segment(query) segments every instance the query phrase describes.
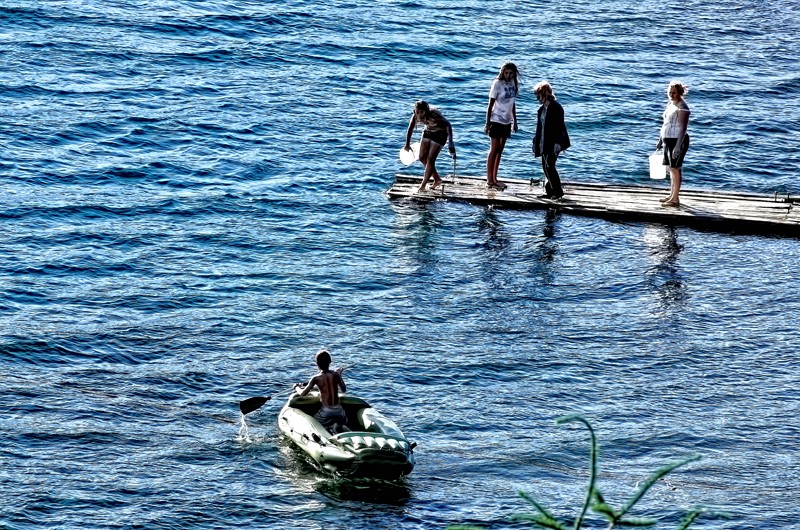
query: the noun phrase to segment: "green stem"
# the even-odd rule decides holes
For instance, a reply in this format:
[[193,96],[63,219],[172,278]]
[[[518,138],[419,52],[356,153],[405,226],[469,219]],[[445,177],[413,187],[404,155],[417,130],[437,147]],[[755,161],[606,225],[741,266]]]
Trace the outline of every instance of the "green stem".
[[591,503],[595,488],[597,469],[596,471],[597,461],[597,447],[595,434],[593,429],[589,423],[582,417],[578,415],[572,415],[558,418],[555,423],[560,424],[576,421],[584,424],[589,431],[591,439],[590,451],[589,455],[590,459],[590,477],[586,499],[580,513],[575,521],[573,530],[579,530],[581,526],[586,513]]

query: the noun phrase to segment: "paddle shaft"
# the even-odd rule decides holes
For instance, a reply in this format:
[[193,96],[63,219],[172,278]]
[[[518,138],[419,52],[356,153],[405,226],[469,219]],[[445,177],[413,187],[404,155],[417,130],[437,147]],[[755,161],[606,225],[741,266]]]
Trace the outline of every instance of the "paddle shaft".
[[[239,402],[239,407],[242,414],[245,415],[255,411],[262,407],[266,402],[270,400],[272,396],[256,396],[245,399]],[[355,364],[351,364],[346,367],[342,367],[342,371],[352,368]]]

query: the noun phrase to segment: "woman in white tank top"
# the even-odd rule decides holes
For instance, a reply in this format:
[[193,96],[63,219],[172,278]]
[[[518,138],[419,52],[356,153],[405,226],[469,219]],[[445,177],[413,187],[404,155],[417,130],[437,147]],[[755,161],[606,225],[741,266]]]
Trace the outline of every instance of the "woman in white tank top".
[[682,179],[682,164],[689,146],[689,136],[687,132],[690,110],[683,97],[687,92],[687,86],[678,81],[671,81],[668,87],[667,92],[670,101],[667,105],[663,114],[663,124],[661,128],[657,149],[663,148],[663,164],[669,166],[671,183],[670,196],[660,200],[663,206],[676,207],[680,204],[679,195]]

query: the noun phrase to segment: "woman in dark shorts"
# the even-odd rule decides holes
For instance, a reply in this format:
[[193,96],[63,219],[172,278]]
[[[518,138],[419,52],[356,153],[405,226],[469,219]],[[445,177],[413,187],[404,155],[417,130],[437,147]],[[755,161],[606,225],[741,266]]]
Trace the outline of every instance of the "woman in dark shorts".
[[425,167],[423,179],[418,191],[424,191],[428,182],[433,177],[432,189],[436,188],[443,183],[435,167],[436,158],[446,142],[450,153],[455,160],[456,154],[453,139],[452,127],[450,123],[438,109],[432,108],[424,101],[416,101],[413,112],[409,123],[406,136],[405,150],[411,150],[410,140],[414,129],[421,123],[424,127],[419,152],[419,160]]
[[670,101],[667,105],[663,114],[663,123],[660,133],[657,149],[663,148],[663,164],[669,166],[671,184],[669,197],[661,199],[662,206],[675,207],[680,205],[679,195],[682,179],[682,166],[689,144],[688,126],[690,110],[683,97],[688,91],[687,86],[678,81],[673,81],[668,86],[667,93]]
[[503,189],[507,186],[496,179],[501,157],[507,140],[510,136],[512,131],[517,132],[518,128],[515,102],[518,94],[519,78],[518,68],[512,63],[508,62],[501,66],[500,72],[490,88],[489,101],[487,108],[485,131],[490,137],[490,149],[487,159],[487,186],[496,188]]

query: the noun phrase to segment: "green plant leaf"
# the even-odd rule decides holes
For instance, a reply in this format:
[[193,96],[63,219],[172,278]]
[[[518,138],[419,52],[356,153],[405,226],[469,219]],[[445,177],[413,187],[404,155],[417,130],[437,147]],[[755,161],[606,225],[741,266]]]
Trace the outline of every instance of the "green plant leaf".
[[597,513],[605,515],[611,521],[616,520],[618,516],[613,508],[607,504],[603,502],[599,502],[592,505],[591,509]]
[[531,522],[546,528],[549,528],[553,530],[569,530],[564,524],[557,520],[542,514],[516,514],[511,517],[512,520],[517,521]]
[[620,517],[628,512],[642,497],[653,485],[655,482],[675,469],[688,463],[702,459],[701,455],[693,455],[658,468],[640,487],[626,504],[619,512]]
[[599,489],[596,486],[594,490],[594,495],[598,503],[605,503],[605,500]]
[[586,419],[579,415],[570,415],[561,417],[556,420],[556,424],[562,424],[575,421],[582,423],[586,426],[590,434],[589,468],[590,476],[586,498],[579,514],[574,523],[573,530],[579,530],[581,526],[586,513],[596,492],[595,486],[597,474],[597,440],[593,428]]
[[557,520],[554,515],[553,515],[542,505],[531,495],[523,491],[519,491],[518,494],[524,499],[531,504],[544,515],[549,518],[553,520]]
[[638,519],[634,519],[620,520],[616,521],[617,525],[621,526],[640,527],[653,526],[657,524],[659,520],[647,518],[639,518]]
[[732,517],[728,512],[720,512],[710,511],[706,508],[701,506],[696,507],[685,515],[680,522],[677,530],[687,530],[694,521],[701,515],[711,518],[719,518],[728,519]]
[[[639,486],[633,495],[621,509],[617,510],[607,502],[597,486],[598,463],[598,443],[592,426],[581,415],[570,415],[556,419],[557,424],[572,422],[582,423],[589,431],[590,435],[589,466],[590,476],[585,500],[582,509],[573,524],[572,530],[580,530],[588,509],[607,518],[609,530],[618,526],[643,528],[658,525],[658,519],[642,517],[622,519],[659,479],[681,466],[701,459],[700,455],[689,456],[659,468]],[[511,521],[518,521],[553,530],[569,530],[570,523],[559,520],[544,507],[533,495],[519,490],[519,495],[540,513],[516,514],[511,517]],[[721,518],[730,516],[723,512],[713,512],[700,506],[687,513],[680,522],[677,530],[687,530],[698,517]],[[450,525],[446,530],[485,530],[481,527],[470,525]]]
[[699,517],[702,512],[701,509],[694,509],[687,513],[681,520],[677,530],[687,530],[695,520]]

